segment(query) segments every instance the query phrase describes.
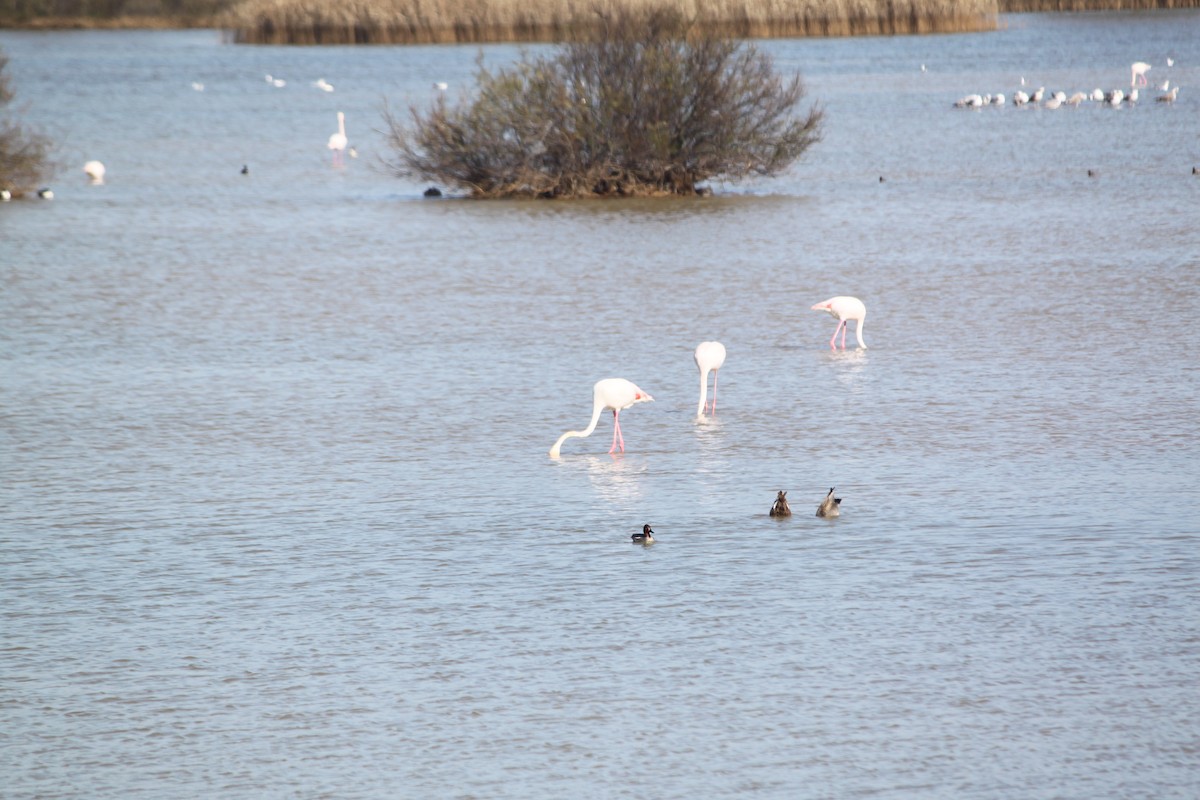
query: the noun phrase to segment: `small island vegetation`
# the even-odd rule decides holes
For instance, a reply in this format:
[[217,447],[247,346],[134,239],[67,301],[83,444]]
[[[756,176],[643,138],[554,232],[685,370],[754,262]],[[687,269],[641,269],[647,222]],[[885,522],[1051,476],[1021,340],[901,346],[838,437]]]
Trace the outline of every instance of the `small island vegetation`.
[[53,145],[49,137],[21,122],[12,106],[15,93],[6,70],[8,59],[0,50],[0,190],[12,197],[19,197],[34,191],[48,178],[53,168],[51,157]]
[[385,112],[389,142],[397,156],[390,164],[397,175],[432,180],[478,197],[557,197],[695,195],[704,180],[777,175],[820,139],[823,112],[817,104],[797,114],[806,89],[799,75],[784,80],[769,57],[754,47],[694,25],[674,9],[624,10],[601,14],[600,24],[541,57],[524,56],[516,65],[492,72],[479,63],[477,93],[455,105],[440,94],[428,109],[410,108],[410,125]]

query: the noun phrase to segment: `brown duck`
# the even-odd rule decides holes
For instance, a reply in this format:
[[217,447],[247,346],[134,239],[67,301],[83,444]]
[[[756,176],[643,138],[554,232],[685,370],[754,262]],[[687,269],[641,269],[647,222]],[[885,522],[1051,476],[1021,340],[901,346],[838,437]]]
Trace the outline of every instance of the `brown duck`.
[[790,517],[792,513],[786,499],[786,491],[779,491],[776,499],[769,513],[771,517]]

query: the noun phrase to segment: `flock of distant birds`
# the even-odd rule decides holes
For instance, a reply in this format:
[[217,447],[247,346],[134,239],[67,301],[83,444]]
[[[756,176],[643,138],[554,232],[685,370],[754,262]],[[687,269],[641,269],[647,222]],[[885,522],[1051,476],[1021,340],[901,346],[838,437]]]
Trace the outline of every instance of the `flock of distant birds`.
[[[586,438],[594,432],[603,411],[611,410],[613,417],[613,437],[609,453],[624,452],[625,445],[619,422],[620,412],[637,404],[654,401],[653,397],[629,380],[622,378],[605,378],[593,385],[593,410],[589,424],[584,430],[569,430],[563,433],[549,450],[549,457],[559,459],[563,442],[570,438]],[[694,359],[700,374],[700,385],[697,418],[715,413],[719,370],[725,363],[726,350],[722,342],[704,341],[695,348]],[[830,341],[830,348],[836,350],[838,335],[841,334],[841,348],[845,350],[848,322],[855,321],[855,333],[859,349],[867,349],[862,333],[866,314],[865,304],[859,299],[851,296],[837,296],[811,306],[810,310],[827,312],[838,321]],[[840,515],[841,498],[835,497],[832,486],[815,513],[817,517],[834,518]],[[781,490],[768,514],[772,517],[788,517],[792,514],[786,498],[786,492]],[[654,541],[650,524],[645,524],[642,532],[631,535],[632,541],[649,544]],[[712,403],[708,402],[708,373],[712,374]]]
[[[354,158],[358,157],[357,150],[349,145],[349,140],[346,133],[345,116],[343,112],[337,111],[338,129],[328,137],[327,147],[332,153],[335,166],[344,164],[344,155]],[[107,167],[99,160],[89,160],[83,166],[83,170],[92,185],[103,185]],[[335,87],[322,77],[312,82],[312,86],[323,92],[330,93],[335,92]],[[268,74],[264,78],[268,84],[276,88],[283,88],[287,86],[287,80]],[[49,187],[37,190],[37,197],[44,200],[52,200],[55,194]],[[0,189],[0,202],[7,202],[13,199],[12,193],[6,189]],[[203,82],[193,81],[190,87],[199,93],[205,91],[206,87]],[[434,88],[444,92],[448,88],[447,84],[439,82],[434,84]],[[241,171],[242,175],[249,175],[250,171],[248,165],[243,165]]]
[[[1031,93],[1022,90],[1015,91],[1011,99],[1013,106],[1039,106],[1048,110],[1055,110],[1064,105],[1076,107],[1088,101],[1119,107],[1124,103],[1136,104],[1140,99],[1140,87],[1149,87],[1146,73],[1153,68],[1149,63],[1138,61],[1131,65],[1131,87],[1128,93],[1122,87],[1107,91],[1097,88],[1090,92],[1077,91],[1069,96],[1063,91],[1057,91],[1047,94],[1044,85]],[[1004,106],[1008,100],[1003,93],[989,94],[972,93],[964,96],[953,103],[956,108],[981,108],[987,106]],[[1179,86],[1172,87],[1168,78],[1156,87],[1162,93],[1155,97],[1156,102],[1173,103],[1178,98]],[[1175,64],[1173,58],[1167,58],[1166,63],[1169,68]],[[1021,77],[1021,85],[1025,86],[1025,79]]]
[[[1053,111],[1064,105],[1077,106],[1086,101],[1101,102],[1116,107],[1126,102],[1137,103],[1140,98],[1138,86],[1148,86],[1145,74],[1153,68],[1147,62],[1134,62],[1131,66],[1131,90],[1127,93],[1122,89],[1114,89],[1106,92],[1098,87],[1090,93],[1076,92],[1069,96],[1063,90],[1047,94],[1043,86],[1031,93],[1019,89],[1011,98],[1014,106],[1039,106]],[[344,155],[357,159],[358,153],[354,147],[350,147],[346,129],[344,112],[337,111],[338,129],[327,139],[327,148],[332,152],[334,166],[344,165]],[[1003,93],[989,94],[971,93],[954,102],[954,106],[960,108],[981,108],[987,106],[1004,106],[1008,100]],[[91,160],[84,164],[83,170],[93,185],[103,184],[106,170],[104,164],[96,160]],[[1179,86],[1171,87],[1169,78],[1157,86],[1162,93],[1155,98],[1157,102],[1172,103],[1178,98]],[[286,88],[287,80],[266,73],[265,82],[276,88]],[[319,78],[311,85],[321,91],[332,93],[336,88],[323,78]],[[39,198],[49,201],[55,197],[51,188],[42,188],[36,193]],[[11,191],[4,189],[0,191],[0,201],[6,202],[12,199]],[[448,85],[444,82],[435,82],[432,87],[439,92],[447,91]],[[203,92],[206,87],[202,82],[191,82],[194,91]],[[440,196],[440,191],[432,189],[426,191],[426,196]],[[248,165],[243,165],[240,174],[249,175]],[[1166,63],[1169,68],[1175,64],[1173,58],[1167,58]],[[1200,176],[1200,168],[1193,167],[1192,173]],[[1023,76],[1020,84],[1026,85]],[[927,67],[921,65],[922,73]]]

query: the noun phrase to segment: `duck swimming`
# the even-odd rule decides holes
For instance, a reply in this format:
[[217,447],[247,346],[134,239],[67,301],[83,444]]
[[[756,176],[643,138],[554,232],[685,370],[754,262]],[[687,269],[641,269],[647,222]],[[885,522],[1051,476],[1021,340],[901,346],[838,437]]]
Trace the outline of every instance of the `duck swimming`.
[[839,505],[842,499],[833,497],[834,489],[832,486],[827,495],[821,503],[816,512],[816,516],[821,517],[838,517],[840,514]]
[[632,541],[646,544],[654,542],[653,532],[649,524],[645,524],[641,533],[636,533],[631,536]]
[[786,499],[786,491],[779,491],[776,499],[769,513],[770,517],[790,517],[792,513]]

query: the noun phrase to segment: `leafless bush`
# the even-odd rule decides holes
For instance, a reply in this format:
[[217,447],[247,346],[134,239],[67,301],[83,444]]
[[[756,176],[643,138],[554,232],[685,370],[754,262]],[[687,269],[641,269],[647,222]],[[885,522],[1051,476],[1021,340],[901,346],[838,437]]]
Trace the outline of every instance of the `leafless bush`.
[[48,175],[52,167],[50,160],[52,144],[48,137],[25,125],[13,117],[9,107],[14,96],[9,77],[4,73],[9,59],[0,52],[0,189],[6,190],[17,197],[35,190]]
[[705,179],[778,174],[819,140],[822,112],[815,104],[801,117],[793,113],[806,94],[800,76],[785,80],[775,72],[772,61],[753,46],[694,29],[676,10],[656,10],[607,13],[598,31],[562,45],[552,56],[522,59],[516,66],[493,72],[479,65],[477,96],[454,106],[441,95],[427,111],[410,107],[411,126],[386,113],[389,140],[397,156],[391,166],[397,174],[432,180],[482,196],[572,197],[602,195],[692,194]]

